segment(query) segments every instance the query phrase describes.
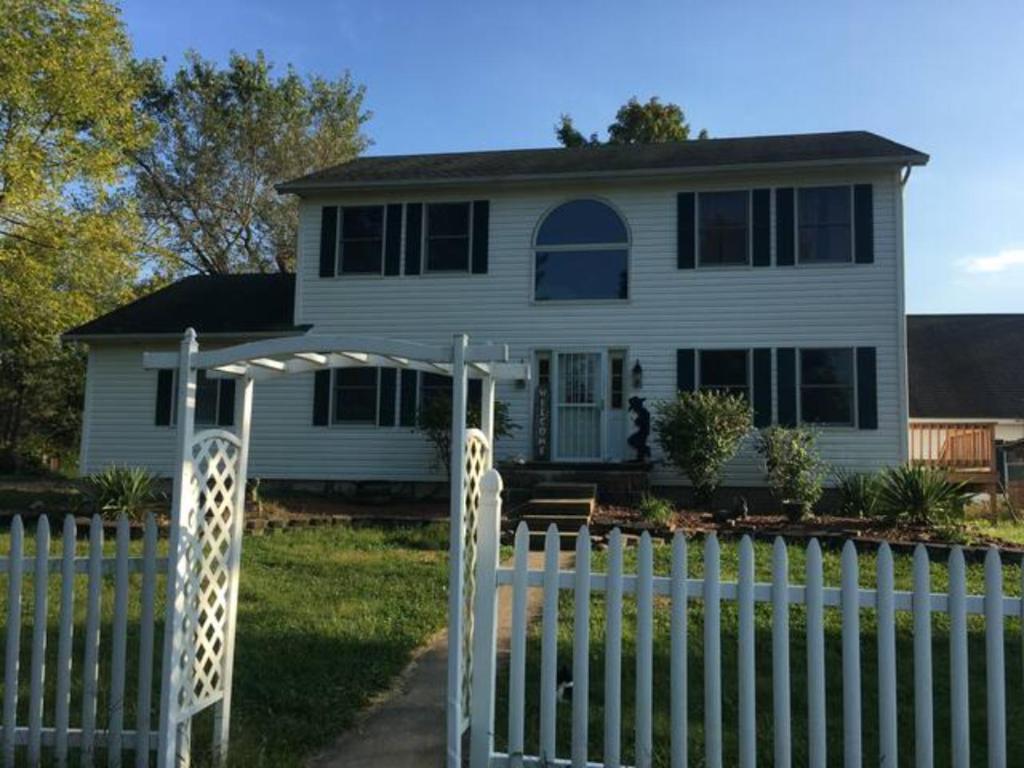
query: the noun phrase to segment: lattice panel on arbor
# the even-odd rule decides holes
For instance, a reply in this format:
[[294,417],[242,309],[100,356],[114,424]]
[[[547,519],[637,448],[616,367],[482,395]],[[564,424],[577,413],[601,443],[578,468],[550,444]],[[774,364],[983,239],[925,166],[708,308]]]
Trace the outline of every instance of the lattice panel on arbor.
[[223,673],[228,610],[229,570],[234,526],[236,481],[238,471],[239,443],[235,436],[221,429],[198,433],[193,443],[192,502],[188,519],[182,529],[182,545],[180,550],[185,556],[184,605],[182,629],[185,645],[181,659],[182,686],[179,692],[179,704],[184,712],[192,715],[217,701],[223,692]]
[[477,533],[481,495],[480,482],[490,463],[489,458],[490,447],[483,432],[477,429],[469,429],[466,435],[464,458],[465,471],[463,484],[465,503],[462,523],[464,564],[464,592],[462,605],[463,617],[462,655],[464,662],[462,685],[463,713],[468,717],[472,679],[473,607],[476,587],[475,570],[477,555]]

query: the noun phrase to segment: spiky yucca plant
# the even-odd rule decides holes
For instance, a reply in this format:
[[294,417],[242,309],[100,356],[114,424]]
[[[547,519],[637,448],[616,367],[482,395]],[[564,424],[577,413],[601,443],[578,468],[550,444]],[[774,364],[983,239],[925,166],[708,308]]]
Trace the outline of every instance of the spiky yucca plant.
[[852,472],[845,470],[838,470],[833,473],[838,497],[838,510],[841,515],[848,517],[873,517],[878,514],[879,496],[881,481],[880,475],[871,473]]
[[86,491],[96,511],[103,517],[114,518],[122,514],[133,520],[141,520],[145,513],[158,499],[160,495],[157,490],[157,477],[144,468],[112,465],[86,479]]
[[887,469],[881,476],[878,503],[880,514],[894,522],[904,522],[916,525],[931,525],[945,527],[956,526],[963,522],[965,507],[970,499],[970,494],[963,483],[950,480],[942,468],[919,465],[904,465]]

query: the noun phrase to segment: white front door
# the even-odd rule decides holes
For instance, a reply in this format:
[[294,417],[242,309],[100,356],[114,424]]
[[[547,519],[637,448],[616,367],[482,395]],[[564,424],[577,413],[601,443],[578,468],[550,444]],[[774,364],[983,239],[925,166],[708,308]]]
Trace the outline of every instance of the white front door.
[[598,461],[603,460],[605,352],[558,352],[554,360],[554,407],[555,415],[553,429],[554,459],[564,461]]

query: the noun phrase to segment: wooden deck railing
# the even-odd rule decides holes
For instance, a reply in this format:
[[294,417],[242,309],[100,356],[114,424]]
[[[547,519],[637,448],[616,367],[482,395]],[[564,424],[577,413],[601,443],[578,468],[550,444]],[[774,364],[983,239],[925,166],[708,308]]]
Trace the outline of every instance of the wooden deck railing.
[[953,471],[977,473],[992,473],[996,471],[995,435],[995,423],[947,422],[910,422],[910,458],[913,463],[944,467]]

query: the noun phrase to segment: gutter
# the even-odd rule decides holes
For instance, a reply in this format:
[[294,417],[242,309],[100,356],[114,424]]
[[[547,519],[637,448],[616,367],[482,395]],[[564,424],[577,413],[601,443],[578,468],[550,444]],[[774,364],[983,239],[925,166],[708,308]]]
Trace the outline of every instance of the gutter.
[[552,183],[578,181],[605,181],[643,179],[665,179],[734,172],[821,169],[849,166],[865,166],[872,167],[925,165],[930,159],[928,155],[913,154],[903,156],[870,158],[766,163],[755,162],[738,164],[609,171],[533,174],[520,174],[439,178],[414,178],[361,181],[297,180],[276,184],[274,189],[281,194],[327,191],[347,191],[511,184]]
[[[184,332],[176,332],[130,333],[91,333],[77,334],[70,332],[61,335],[59,339],[63,342],[82,342],[86,343],[105,342],[180,340]],[[314,327],[310,324],[298,326],[292,329],[277,331],[243,332],[197,332],[197,336],[206,339],[250,339],[255,340],[304,335]]]

